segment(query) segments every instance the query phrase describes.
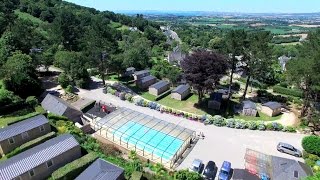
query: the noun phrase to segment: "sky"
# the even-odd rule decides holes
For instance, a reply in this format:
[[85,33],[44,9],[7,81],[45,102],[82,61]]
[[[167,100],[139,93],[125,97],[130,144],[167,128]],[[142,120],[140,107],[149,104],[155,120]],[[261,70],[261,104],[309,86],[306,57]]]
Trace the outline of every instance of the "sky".
[[95,8],[99,10],[120,11],[126,10],[141,11],[149,10],[166,11],[203,11],[226,12],[234,12],[257,13],[305,13],[320,12],[320,0],[66,0],[74,3],[81,5]]

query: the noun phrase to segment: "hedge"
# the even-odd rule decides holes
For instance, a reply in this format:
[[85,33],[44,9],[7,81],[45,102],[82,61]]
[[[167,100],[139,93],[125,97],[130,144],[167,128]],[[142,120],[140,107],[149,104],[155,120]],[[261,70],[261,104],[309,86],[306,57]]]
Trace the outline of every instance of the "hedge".
[[15,117],[11,120],[11,122],[7,124],[7,126],[20,122],[33,117],[38,115],[41,113],[36,112],[32,112],[32,113],[21,116]]
[[171,91],[171,89],[161,94],[155,98],[155,101],[157,101],[162,99],[170,94],[171,94],[172,89]]
[[57,120],[63,120],[68,121],[69,119],[67,117],[53,114],[51,113],[50,112],[47,116],[48,119]]
[[299,90],[292,89],[286,88],[279,86],[274,86],[273,88],[273,92],[286,95],[297,97],[303,98],[303,92]]
[[308,137],[304,137],[302,141],[302,146],[306,152],[320,156],[320,137],[316,136],[306,136]]
[[55,136],[55,132],[51,132],[38,138],[30,141],[24,144],[19,147],[18,147],[9,153],[5,155],[7,156],[5,157],[9,158],[14,156],[18,154],[31,148],[43,143],[48,140],[53,138]]
[[97,155],[96,153],[88,153],[88,154],[78,159],[71,162],[60,168],[52,173],[51,178],[55,180],[65,180],[74,179],[89,166],[92,162],[96,160],[98,156]]

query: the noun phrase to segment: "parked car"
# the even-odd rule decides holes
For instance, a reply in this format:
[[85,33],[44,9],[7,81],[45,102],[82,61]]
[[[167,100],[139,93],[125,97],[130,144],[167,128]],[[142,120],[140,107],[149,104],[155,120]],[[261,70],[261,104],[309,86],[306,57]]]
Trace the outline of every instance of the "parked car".
[[209,161],[206,166],[203,173],[204,178],[210,180],[214,180],[215,178],[215,168],[216,166],[214,162],[213,161]]
[[201,173],[201,169],[203,165],[202,161],[198,159],[195,159],[189,169],[191,171],[198,172],[196,173]]
[[297,157],[301,157],[302,155],[301,151],[297,149],[293,146],[289,144],[280,142],[277,146],[277,150],[280,152],[289,154]]
[[231,175],[231,163],[227,161],[224,161],[221,168],[219,173],[218,180],[229,180],[229,179]]

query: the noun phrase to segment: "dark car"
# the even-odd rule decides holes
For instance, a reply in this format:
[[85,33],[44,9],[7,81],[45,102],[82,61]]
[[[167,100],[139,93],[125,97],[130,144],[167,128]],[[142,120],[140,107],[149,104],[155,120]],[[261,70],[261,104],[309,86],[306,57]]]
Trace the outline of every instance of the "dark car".
[[213,161],[209,161],[206,166],[204,170],[203,175],[205,179],[214,180],[215,178],[215,169],[216,165],[215,164]]
[[229,180],[229,179],[231,175],[231,163],[227,161],[224,161],[220,170],[218,178],[220,180]]

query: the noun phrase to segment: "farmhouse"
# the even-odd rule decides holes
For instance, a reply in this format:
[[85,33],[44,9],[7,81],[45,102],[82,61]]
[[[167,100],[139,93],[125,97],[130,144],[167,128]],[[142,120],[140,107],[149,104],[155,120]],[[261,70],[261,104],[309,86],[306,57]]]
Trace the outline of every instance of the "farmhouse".
[[150,71],[148,70],[141,70],[143,71],[138,71],[134,72],[133,77],[134,75],[134,80],[137,81],[138,81],[145,77],[150,75]]
[[170,89],[170,83],[166,81],[160,81],[154,84],[149,87],[149,93],[155,96],[157,96],[165,92]]
[[242,110],[242,114],[245,116],[251,116],[256,117],[257,115],[257,107],[255,103],[251,101],[243,101]]
[[155,77],[151,75],[144,77],[141,79],[137,81],[136,82],[136,86],[137,86],[142,89],[146,89],[147,88],[153,84],[157,82],[157,81],[156,77]]
[[104,160],[99,158],[94,162],[74,180],[95,180],[99,179],[118,180],[124,180],[124,169],[123,169]]
[[262,104],[262,110],[261,108],[262,113],[263,113],[271,117],[279,115],[281,113],[281,109],[282,105],[280,103],[276,102],[268,102],[264,104]]
[[188,85],[180,85],[172,91],[171,98],[178,100],[180,100],[180,101],[186,98],[190,93],[190,86]]
[[2,155],[6,154],[25,143],[31,140],[35,139],[48,133],[52,130],[51,129],[49,122],[46,117],[42,115],[38,115],[38,116],[33,117],[20,122],[14,124],[4,128],[0,129],[0,155]]
[[208,102],[208,108],[216,110],[220,110],[222,99],[223,94],[221,93],[215,93],[217,92],[213,93],[210,96],[210,100]]
[[81,122],[80,118],[82,114],[80,111],[76,110],[76,108],[72,106],[63,100],[57,97],[50,94],[47,94],[47,95],[41,103],[42,107],[47,111],[54,114],[62,116],[65,116],[71,120],[75,122]]
[[27,179],[34,180],[45,179],[49,177],[54,171],[72,161],[81,157],[81,148],[79,144],[73,136],[69,134],[65,134],[47,141],[37,146],[23,152],[11,158],[0,164],[0,180],[17,179]]

